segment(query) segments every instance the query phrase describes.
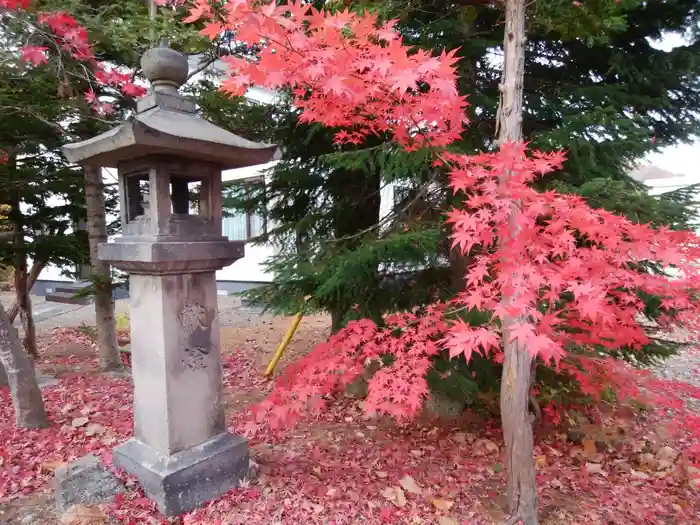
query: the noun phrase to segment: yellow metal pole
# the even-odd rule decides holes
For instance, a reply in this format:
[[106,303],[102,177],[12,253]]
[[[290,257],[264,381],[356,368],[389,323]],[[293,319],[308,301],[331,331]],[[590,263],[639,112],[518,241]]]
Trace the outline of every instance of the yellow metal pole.
[[268,377],[273,373],[276,366],[280,360],[285,350],[292,338],[301,321],[304,312],[301,310],[296,315],[291,326],[285,336],[275,353],[266,370],[263,376]]

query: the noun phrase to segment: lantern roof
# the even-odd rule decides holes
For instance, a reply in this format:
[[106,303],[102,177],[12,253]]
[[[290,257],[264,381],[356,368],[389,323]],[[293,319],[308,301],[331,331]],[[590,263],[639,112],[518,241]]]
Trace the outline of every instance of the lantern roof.
[[185,158],[220,165],[222,170],[261,164],[277,159],[280,153],[275,145],[250,141],[217,126],[198,115],[193,101],[179,93],[179,88],[186,82],[189,69],[186,56],[168,47],[165,41],[144,53],[141,62],[142,70],[152,86],[151,92],[137,103],[137,114],[116,127],[88,140],[63,146],[63,152],[69,162],[102,167],[115,167],[121,162],[145,156],[161,155],[178,158]]

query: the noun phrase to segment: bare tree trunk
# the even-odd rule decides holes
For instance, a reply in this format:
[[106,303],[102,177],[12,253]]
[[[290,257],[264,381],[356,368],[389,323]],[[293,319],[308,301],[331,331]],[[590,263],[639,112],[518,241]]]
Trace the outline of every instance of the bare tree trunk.
[[22,345],[30,356],[38,358],[38,350],[36,342],[36,334],[31,306],[31,301],[27,284],[27,257],[24,236],[24,230],[19,196],[15,193],[11,198],[10,207],[11,205],[10,218],[14,225],[14,279],[16,299],[23,331]]
[[107,372],[121,369],[121,363],[116,328],[115,307],[111,282],[110,265],[99,260],[97,253],[98,244],[108,242],[105,212],[105,207],[101,169],[87,166],[84,168],[85,186],[85,198],[87,213],[87,225],[91,266],[91,275],[96,285],[94,300],[98,338],[99,364],[101,372]]
[[9,385],[9,381],[4,367],[0,361],[0,389]]
[[509,320],[504,325],[504,346],[505,356],[500,399],[501,415],[507,459],[507,477],[508,503],[511,517],[507,523],[514,524],[521,520],[524,525],[538,525],[538,500],[534,451],[534,443],[532,423],[528,407],[530,402],[530,373],[531,359],[528,351],[515,341],[509,342],[509,327],[517,320]]
[[16,329],[12,327],[6,315],[4,308],[0,303],[0,363],[6,372],[11,392],[11,396],[15,412],[16,424],[17,428],[40,428],[48,426],[44,405],[31,358],[21,347],[17,335]]
[[339,305],[334,307],[330,308],[331,318],[331,335],[336,333],[343,328],[343,321],[347,312],[346,308],[341,308]]
[[[465,279],[474,253],[463,254],[459,247],[452,247],[452,234],[454,230],[450,229],[447,239],[448,253],[448,259],[450,268],[449,281],[450,288],[455,295],[464,290],[466,283]],[[461,72],[460,77],[461,81],[466,83],[466,92],[474,92],[477,88],[477,73],[479,66],[477,56],[467,56],[460,59],[460,66]],[[459,17],[458,26],[462,40],[466,42],[471,40],[475,31],[475,20],[467,17]],[[446,191],[448,207],[452,205],[459,207],[464,202],[464,195],[459,194],[455,195],[448,186]]]
[[150,43],[152,46],[157,44],[157,29],[155,21],[157,15],[158,9],[157,5],[156,0],[148,0],[149,16],[151,23],[149,35]]
[[[532,423],[528,408],[530,396],[532,360],[527,349],[516,341],[510,341],[511,326],[519,319],[505,319],[503,325],[504,361],[500,400],[502,424],[507,457],[509,524],[538,525],[538,500]],[[498,113],[498,143],[503,144],[509,141],[520,141],[522,137],[524,66],[525,56],[525,0],[505,0],[504,66],[500,88],[501,96]],[[511,222],[512,226],[509,233],[512,238],[518,235],[515,219],[516,211]],[[513,298],[503,297],[505,303]],[[508,179],[506,174],[502,183]]]
[[[40,274],[46,266],[46,261],[37,260],[33,262],[27,278],[27,291],[30,293]],[[11,324],[14,322],[19,312],[19,304],[16,300],[15,302],[8,311],[8,318]]]
[[465,281],[471,259],[468,255],[463,255],[459,247],[455,248],[450,247],[448,254],[448,259],[450,268],[449,281],[450,289],[456,294],[465,289]]
[[[36,340],[36,332],[33,318],[30,295],[27,286],[28,280],[26,254],[18,252],[16,256],[15,275],[16,300],[23,331],[22,343],[28,354],[33,357],[38,357],[38,350]],[[22,245],[18,242],[18,251]]]

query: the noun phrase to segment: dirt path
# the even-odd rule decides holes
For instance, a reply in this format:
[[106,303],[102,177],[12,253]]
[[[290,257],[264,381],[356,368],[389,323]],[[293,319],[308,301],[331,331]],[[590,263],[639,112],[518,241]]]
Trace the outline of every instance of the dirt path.
[[[32,296],[32,307],[36,325],[38,330],[50,330],[54,328],[64,328],[77,327],[81,325],[93,326],[95,322],[94,305],[73,305],[46,301],[40,296]],[[249,325],[264,319],[272,319],[270,315],[260,315],[259,311],[251,308],[242,307],[239,298],[235,296],[218,296],[219,318],[221,326],[234,326]],[[0,296],[0,301],[8,309],[14,302],[14,293],[2,292]],[[124,314],[129,312],[129,305],[128,300],[120,300],[116,302],[117,314]]]

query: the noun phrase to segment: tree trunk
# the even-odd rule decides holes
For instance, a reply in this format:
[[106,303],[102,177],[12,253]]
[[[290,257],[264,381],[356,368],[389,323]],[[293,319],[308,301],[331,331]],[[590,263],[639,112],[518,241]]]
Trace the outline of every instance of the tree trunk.
[[31,301],[28,288],[27,257],[24,235],[24,228],[19,195],[15,192],[12,196],[10,202],[11,210],[9,215],[14,227],[14,278],[16,301],[23,331],[22,345],[28,354],[33,357],[38,357],[38,351],[36,341],[36,333],[31,306]]
[[28,354],[33,357],[38,357],[38,350],[36,340],[36,332],[33,318],[30,295],[28,289],[28,280],[26,254],[18,251],[22,248],[23,243],[18,242],[15,269],[15,278],[16,300],[23,332],[22,343]]
[[91,266],[91,276],[95,283],[95,294],[94,298],[97,330],[98,334],[99,365],[102,372],[107,372],[121,369],[121,365],[116,326],[115,309],[109,264],[99,260],[97,253],[98,244],[108,242],[107,234],[102,176],[100,168],[85,166],[84,170],[85,184],[85,198],[87,214],[87,225]]
[[[531,358],[528,350],[516,341],[510,341],[510,328],[519,319],[503,319],[504,361],[500,400],[502,424],[507,457],[509,524],[538,525],[538,501],[533,430],[528,408],[530,396],[531,378]],[[505,0],[504,64],[500,88],[501,96],[498,112],[498,141],[501,145],[508,141],[520,141],[522,137],[524,64],[525,58],[525,0]],[[511,238],[518,235],[514,211],[510,233]],[[513,299],[505,296],[502,301],[507,302]],[[502,183],[508,178],[506,174]]]
[[[46,266],[46,261],[37,260],[33,262],[27,278],[27,291],[30,293],[40,274]],[[19,304],[16,300],[15,302],[8,311],[8,318],[11,324],[13,324],[19,312]]]
[[0,363],[6,372],[11,392],[11,396],[15,412],[16,424],[17,428],[40,428],[48,426],[44,405],[31,358],[21,347],[17,335],[17,330],[11,326],[3,307],[0,303]]
[[[465,279],[472,261],[471,254],[463,254],[459,247],[452,247],[452,234],[454,230],[451,227],[446,239],[447,255],[450,267],[449,280],[449,286],[452,293],[456,295],[465,289]],[[479,69],[479,60],[476,55],[468,55],[460,59],[460,80],[464,86],[464,94],[475,92],[478,88],[477,84],[478,80],[477,73]],[[467,43],[474,37],[476,18],[458,16],[458,25],[461,39]],[[459,207],[464,203],[464,194],[455,195],[445,179],[445,193],[448,210],[451,206]],[[460,11],[467,9],[474,9],[473,5],[468,7],[457,7],[455,15],[459,15]]]
[[520,519],[524,525],[538,525],[538,502],[533,430],[529,409],[530,397],[530,373],[531,359],[528,351],[515,341],[509,342],[509,327],[517,320],[508,320],[504,325],[503,335],[505,356],[501,386],[500,406],[507,461],[507,493],[509,510],[511,517],[508,523],[517,523]]
[[330,308],[331,318],[331,335],[337,333],[343,326],[343,322],[347,309],[343,307],[335,306]]
[[[354,170],[334,170],[329,176],[328,181],[329,191],[333,199],[333,226],[337,249],[341,248],[348,253],[358,248],[362,242],[362,235],[358,235],[379,222],[381,197],[381,173],[377,170],[368,171]],[[378,268],[367,269],[367,279],[362,284],[362,289],[339,290],[338,296],[329,309],[332,317],[331,333],[335,333],[343,327],[343,320],[353,307],[355,302],[359,303],[358,315],[372,319],[375,323],[381,323],[382,317],[379,307],[379,294],[380,284]]]
[[461,253],[461,250],[457,247],[453,248],[450,246],[448,254],[448,259],[450,268],[449,279],[449,286],[451,291],[456,294],[464,290],[466,282],[465,280],[468,272],[468,268],[471,261],[470,257]]
[[0,361],[0,389],[9,385],[9,381],[4,367]]

